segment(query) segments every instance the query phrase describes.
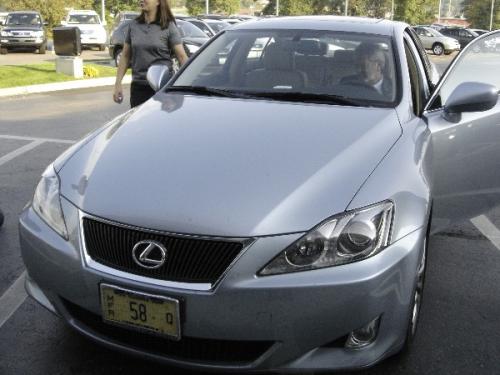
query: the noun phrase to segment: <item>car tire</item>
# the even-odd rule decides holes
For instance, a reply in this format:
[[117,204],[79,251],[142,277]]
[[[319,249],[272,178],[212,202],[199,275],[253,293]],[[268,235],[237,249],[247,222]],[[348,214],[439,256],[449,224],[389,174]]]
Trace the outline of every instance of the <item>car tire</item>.
[[432,50],[434,54],[435,55],[439,56],[443,54],[444,52],[444,46],[440,43],[436,43],[432,46]]
[[6,48],[0,48],[0,54],[4,55],[8,54],[8,49]]
[[105,51],[106,49],[106,45],[102,44],[103,45],[99,45],[99,51]]
[[39,47],[38,52],[40,54],[46,54],[46,48],[47,46],[45,42],[44,44],[43,44]]
[[122,48],[115,48],[114,54],[114,58],[116,67],[118,67],[121,59],[122,52]]

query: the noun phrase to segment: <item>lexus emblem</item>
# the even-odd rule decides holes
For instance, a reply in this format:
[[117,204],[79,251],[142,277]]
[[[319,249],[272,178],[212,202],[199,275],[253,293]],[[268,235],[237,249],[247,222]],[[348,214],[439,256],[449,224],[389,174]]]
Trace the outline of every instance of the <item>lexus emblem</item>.
[[162,267],[165,263],[167,254],[167,250],[164,245],[158,242],[151,240],[145,240],[137,243],[134,247],[132,251],[132,257],[135,262],[140,266],[147,269],[156,269]]

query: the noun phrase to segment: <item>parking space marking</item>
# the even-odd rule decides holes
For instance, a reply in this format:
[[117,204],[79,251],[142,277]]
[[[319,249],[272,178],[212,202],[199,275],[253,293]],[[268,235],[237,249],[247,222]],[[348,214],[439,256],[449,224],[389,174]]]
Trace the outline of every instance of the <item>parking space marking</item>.
[[0,328],[4,325],[6,321],[10,318],[21,305],[25,300],[27,296],[24,286],[26,271],[24,271],[21,275],[7,290],[0,298]]
[[497,249],[500,250],[500,231],[485,215],[481,215],[471,219],[472,224],[487,238],[488,238]]
[[0,166],[25,153],[32,150],[33,149],[44,143],[44,141],[36,140],[13,151],[1,157],[0,158]]
[[47,138],[27,137],[23,136],[3,135],[0,134],[0,139],[22,140],[31,141],[51,142],[54,143],[73,144],[77,141],[60,139]]

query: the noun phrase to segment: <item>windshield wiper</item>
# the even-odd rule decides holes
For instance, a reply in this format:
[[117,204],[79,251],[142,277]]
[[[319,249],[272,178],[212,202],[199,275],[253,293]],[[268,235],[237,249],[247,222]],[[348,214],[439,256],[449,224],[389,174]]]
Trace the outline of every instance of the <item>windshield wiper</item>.
[[239,92],[223,89],[201,86],[168,86],[165,91],[168,92],[185,92],[198,94],[203,95],[224,97],[235,98],[250,98],[255,96]]
[[367,105],[364,102],[346,97],[337,95],[322,93],[293,92],[288,92],[281,91],[277,92],[258,92],[252,93],[252,96],[256,96],[278,100],[282,100],[296,102],[309,102],[331,104],[336,104],[354,106],[358,106]]

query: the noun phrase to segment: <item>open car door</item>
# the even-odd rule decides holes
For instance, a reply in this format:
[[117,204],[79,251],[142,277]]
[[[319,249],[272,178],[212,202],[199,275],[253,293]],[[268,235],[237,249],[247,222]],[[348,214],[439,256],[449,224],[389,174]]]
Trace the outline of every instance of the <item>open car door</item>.
[[500,85],[500,30],[479,37],[469,44],[456,58],[438,84],[424,111],[424,116],[432,133],[433,187],[433,212],[435,218],[444,219],[448,222],[472,218],[500,204],[500,104],[498,100]]

